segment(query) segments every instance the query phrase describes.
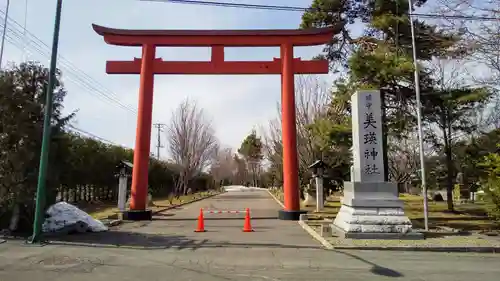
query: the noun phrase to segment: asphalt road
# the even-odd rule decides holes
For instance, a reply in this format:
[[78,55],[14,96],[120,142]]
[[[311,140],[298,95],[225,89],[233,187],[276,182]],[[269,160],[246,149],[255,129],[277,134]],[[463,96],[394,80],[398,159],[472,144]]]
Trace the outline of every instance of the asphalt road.
[[[500,279],[500,255],[488,254],[365,251],[345,251],[325,250],[294,222],[279,221],[275,219],[279,207],[265,191],[236,191],[159,214],[152,222],[142,222],[128,223],[107,233],[76,235],[59,238],[57,243],[44,246],[28,246],[18,241],[10,241],[0,245],[0,281],[16,281],[49,280],[53,281],[72,280],[112,281],[141,280],[209,281],[224,280],[246,281],[291,280],[311,281],[330,280],[425,280],[448,281],[472,280],[491,281]],[[239,210],[251,208],[253,233],[242,233],[243,216],[236,214],[224,215],[220,214],[206,215],[206,233],[193,233],[200,208],[216,210]]]

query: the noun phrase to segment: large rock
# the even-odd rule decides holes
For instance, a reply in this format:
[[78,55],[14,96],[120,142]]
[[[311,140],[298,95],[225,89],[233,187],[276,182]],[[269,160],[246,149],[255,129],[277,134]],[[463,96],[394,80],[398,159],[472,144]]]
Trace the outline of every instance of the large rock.
[[102,222],[93,218],[87,213],[68,203],[64,202],[59,202],[49,207],[46,213],[47,217],[42,226],[42,232],[55,232],[62,231],[69,228],[73,228],[77,232],[82,232],[86,231],[97,232],[107,231],[108,229]]

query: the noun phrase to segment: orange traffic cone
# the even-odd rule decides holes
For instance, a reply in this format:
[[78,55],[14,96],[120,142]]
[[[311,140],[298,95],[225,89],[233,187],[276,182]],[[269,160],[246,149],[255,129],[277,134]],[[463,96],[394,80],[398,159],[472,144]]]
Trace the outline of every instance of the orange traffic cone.
[[249,208],[246,208],[245,222],[244,223],[243,232],[253,232],[253,230],[251,226],[250,212]]
[[198,217],[198,225],[196,230],[194,231],[197,232],[206,232],[205,228],[204,227],[204,222],[203,209],[200,209],[200,213]]

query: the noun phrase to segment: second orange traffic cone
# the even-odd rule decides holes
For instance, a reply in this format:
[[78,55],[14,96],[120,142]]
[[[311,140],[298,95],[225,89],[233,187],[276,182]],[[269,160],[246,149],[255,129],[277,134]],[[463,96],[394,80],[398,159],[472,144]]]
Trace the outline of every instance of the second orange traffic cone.
[[246,208],[245,222],[244,223],[243,232],[253,232],[253,230],[251,226],[251,223],[250,212],[249,208]]
[[200,209],[200,213],[198,217],[198,225],[196,230],[194,231],[197,232],[206,232],[205,228],[204,227],[204,222],[203,209]]

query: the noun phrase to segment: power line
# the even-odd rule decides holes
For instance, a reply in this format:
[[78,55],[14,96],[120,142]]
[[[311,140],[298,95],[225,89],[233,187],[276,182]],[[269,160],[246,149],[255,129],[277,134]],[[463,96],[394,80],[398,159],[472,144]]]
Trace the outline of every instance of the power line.
[[4,51],[6,34],[7,32],[7,24],[8,26],[7,18],[9,11],[10,4],[10,0],[7,0],[6,4],[5,13],[6,16],[4,20],[2,37],[1,41],[0,52],[0,69],[2,63]]
[[67,128],[78,133],[80,133],[88,136],[98,140],[102,142],[117,146],[125,147],[126,146],[120,145],[104,138],[96,135],[87,131],[76,127],[72,125],[67,125]]
[[[28,18],[28,14],[29,0],[25,0],[24,20],[23,29],[23,39],[26,40],[27,22]],[[26,50],[26,46],[27,44],[25,41],[25,46],[23,50],[22,57],[21,57],[23,61],[28,57]]]
[[[81,134],[83,134],[87,136],[98,140],[105,143],[130,149],[130,148],[118,144],[104,138],[96,135],[87,131],[76,127],[72,125],[67,125],[67,128],[74,132]],[[7,28],[7,31],[10,31],[10,34],[8,33],[5,34],[5,39],[15,47],[20,50],[22,51],[24,48],[23,44],[18,42],[23,40],[19,40],[19,35],[15,38],[10,35],[14,34],[15,36],[16,30],[12,30],[9,28]],[[39,49],[35,49],[40,53],[43,55],[45,54]],[[1,28],[4,25],[0,25]],[[2,12],[1,9],[0,12]]]
[[153,125],[156,129],[157,127],[157,146],[156,144],[157,150],[157,159],[160,160],[160,148],[161,148],[165,147],[161,144],[161,132],[163,132],[163,128],[167,125],[166,124],[160,123],[156,123]]
[[163,2],[175,4],[180,4],[203,5],[211,6],[230,7],[236,8],[259,9],[269,10],[292,11],[297,11],[302,12],[307,10],[307,8],[299,7],[288,6],[266,5],[246,4],[242,3],[238,4],[239,3],[220,2],[206,1],[184,0],[142,0],[140,1],[157,2]]
[[[311,8],[292,6],[286,6],[264,5],[249,4],[243,3],[233,3],[225,2],[193,0],[141,0],[139,1],[156,2],[161,2],[173,4],[181,4],[196,5],[213,6],[231,8],[238,8],[253,9],[268,10],[283,11],[298,12],[315,11]],[[490,21],[500,21],[500,18],[492,17],[471,16],[449,15],[428,14],[424,13],[410,13],[410,15],[415,16],[422,18],[430,18],[453,19],[469,20]]]
[[[78,86],[87,90],[91,94],[108,103],[113,103],[123,109],[137,115],[137,110],[128,105],[126,105],[121,102],[116,94],[94,79],[82,70],[77,67],[70,61],[59,55],[58,58],[60,67],[68,74],[69,80],[73,82]],[[11,40],[7,40],[22,51],[25,50],[26,45],[46,58],[50,55],[50,46],[44,42],[28,30],[24,31],[23,26],[16,21],[9,17],[7,17],[9,24],[6,29],[9,33],[5,36]],[[5,19],[5,12],[0,9],[0,19]],[[5,25],[0,25],[0,27],[5,27]],[[27,36],[23,36],[24,32]],[[16,43],[12,41],[18,41]]]
[[[88,90],[89,93],[106,102],[109,103],[111,102],[123,109],[137,115],[137,110],[120,102],[116,94],[106,88],[100,83],[91,77],[82,70],[77,67],[70,61],[66,59],[62,56],[58,54],[59,64],[64,71],[68,74],[66,78],[82,88]],[[27,47],[33,50],[44,57],[48,57],[50,55],[49,46],[44,42],[32,33],[24,26],[21,25],[16,21],[9,17],[5,17],[6,13],[0,9],[0,20],[4,19],[8,25],[4,25],[0,24],[0,28],[5,27],[6,32],[4,36],[7,41],[15,47],[25,53]],[[91,137],[109,144],[124,147],[130,150],[130,148],[120,145],[72,125],[66,126],[71,130]]]

